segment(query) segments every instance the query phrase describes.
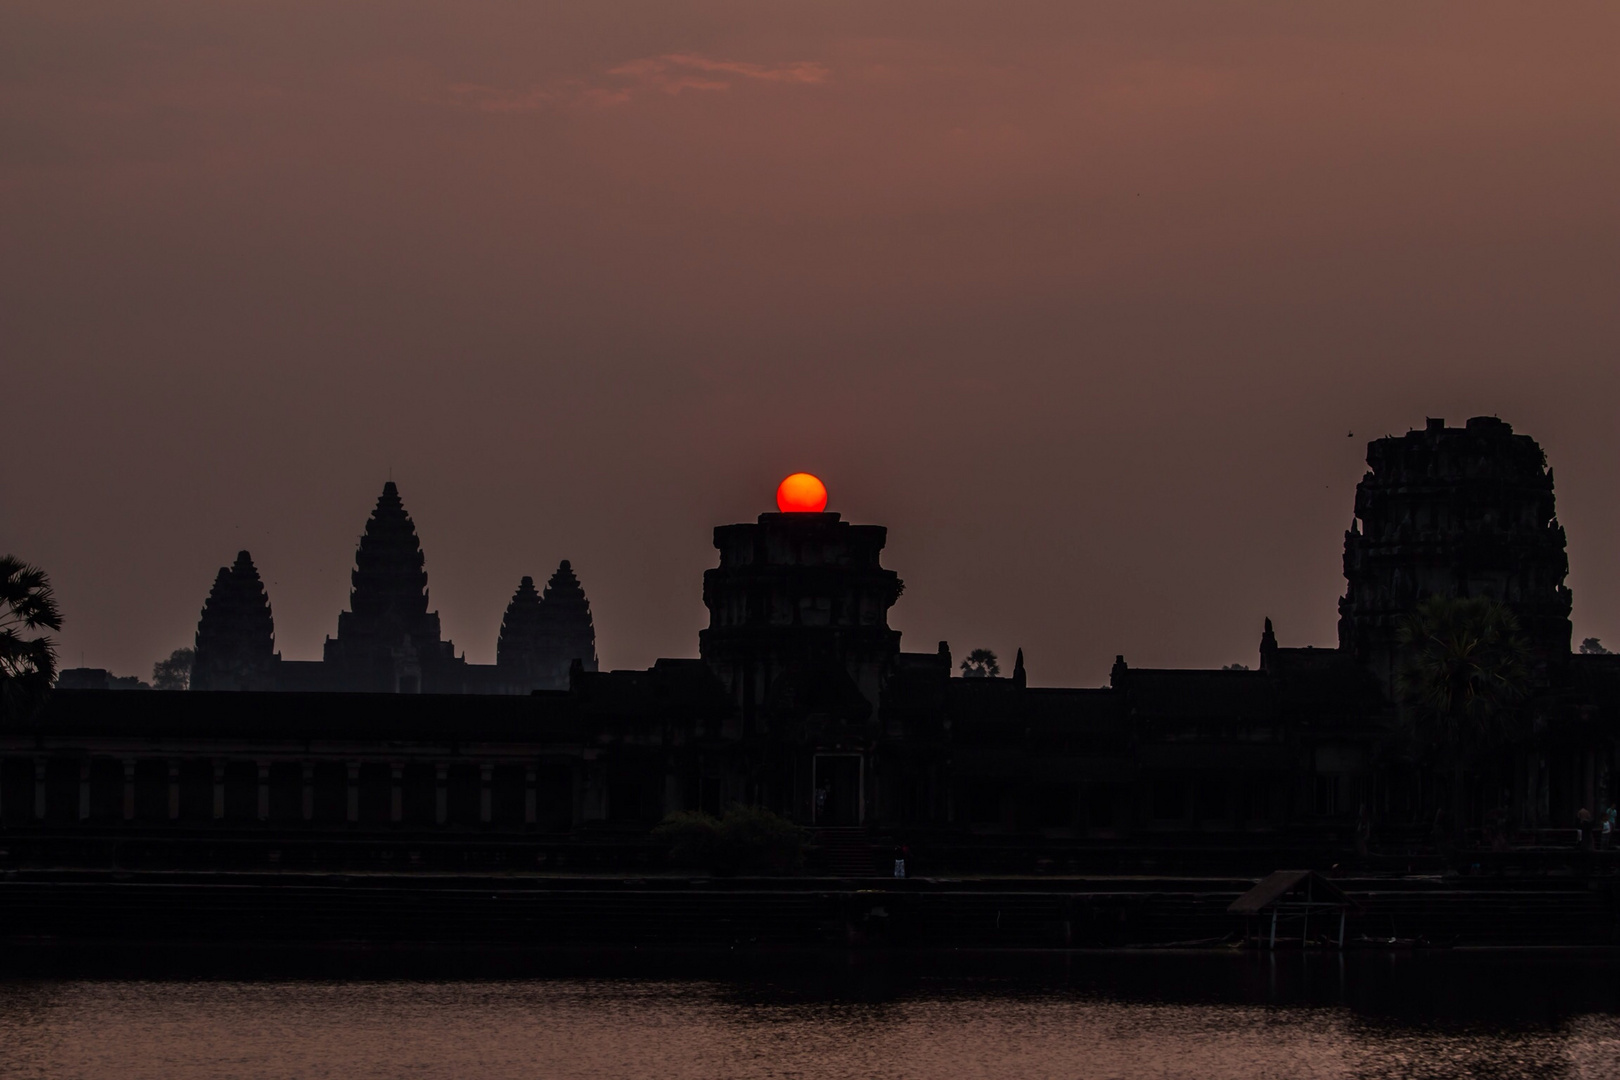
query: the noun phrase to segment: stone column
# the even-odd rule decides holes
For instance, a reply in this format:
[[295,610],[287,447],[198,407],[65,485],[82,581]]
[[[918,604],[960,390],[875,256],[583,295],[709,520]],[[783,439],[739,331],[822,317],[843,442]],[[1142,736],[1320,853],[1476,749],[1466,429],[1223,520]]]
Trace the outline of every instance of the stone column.
[[35,783],[34,816],[36,820],[42,821],[46,818],[47,804],[47,789],[46,784],[47,758],[39,757],[34,760]]
[[1549,766],[1547,754],[1537,754],[1538,764],[1538,795],[1539,799],[1538,812],[1538,823],[1542,828],[1551,825],[1551,803],[1550,799]]
[[[123,807],[123,816],[126,821],[135,819],[136,808],[136,763],[134,759],[123,759],[124,792]],[[43,810],[43,794],[41,794],[41,810]]]
[[1524,796],[1524,823],[1526,828],[1533,829],[1538,823],[1536,819],[1536,799],[1535,790],[1536,772],[1533,754],[1526,754],[1523,760]]
[[313,821],[314,801],[314,763],[305,761],[302,765],[302,782],[301,797],[302,819],[307,822]]
[[441,763],[435,765],[435,821],[437,825],[446,825],[448,818],[448,807],[447,780],[448,764]]
[[81,763],[80,767],[79,790],[79,811],[78,816],[81,821],[89,819],[91,812],[91,792],[92,760],[87,756]]
[[226,762],[221,759],[216,759],[212,762],[213,784],[213,819],[218,820],[224,820],[226,807],[225,775],[226,769]]
[[390,809],[390,821],[397,824],[403,821],[403,780],[404,764],[400,762],[394,762],[390,764],[391,778]]
[[257,820],[262,822],[270,820],[270,771],[271,765],[269,761],[261,760],[257,763]]
[[575,821],[596,821],[605,820],[607,816],[607,796],[605,779],[602,768],[593,759],[589,758],[581,767],[577,800],[578,810]]
[[489,824],[492,820],[492,784],[493,764],[481,764],[480,769],[480,823]]
[[358,783],[361,763],[357,761],[352,761],[347,764],[347,821],[352,824],[358,823],[360,819],[360,793]]
[[531,764],[525,767],[524,821],[525,825],[532,827],[537,824],[537,792],[536,788],[537,772],[535,765]]
[[169,759],[168,764],[168,818],[172,821],[178,820],[180,816],[180,809],[181,795],[180,782],[181,762],[176,759]]

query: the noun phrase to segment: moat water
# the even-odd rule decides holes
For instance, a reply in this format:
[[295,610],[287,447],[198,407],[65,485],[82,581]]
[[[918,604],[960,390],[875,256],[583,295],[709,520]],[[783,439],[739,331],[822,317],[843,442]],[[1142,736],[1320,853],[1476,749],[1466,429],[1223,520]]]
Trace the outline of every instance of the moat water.
[[70,1078],[330,1077],[335,1078],[703,1078],[1170,1078],[1608,1078],[1620,1076],[1620,963],[1593,958],[1501,957],[1138,956],[1080,955],[952,970],[757,959],[743,970],[588,977],[424,978],[10,978],[0,982],[0,1076]]

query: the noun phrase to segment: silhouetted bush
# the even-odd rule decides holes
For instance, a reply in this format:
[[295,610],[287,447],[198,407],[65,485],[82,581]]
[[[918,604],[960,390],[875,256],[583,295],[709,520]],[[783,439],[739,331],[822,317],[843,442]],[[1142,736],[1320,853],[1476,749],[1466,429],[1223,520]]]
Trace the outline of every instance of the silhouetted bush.
[[169,691],[183,691],[189,689],[192,671],[195,664],[195,651],[192,647],[174,650],[166,660],[159,661],[154,665],[152,685],[154,689]]
[[704,812],[684,811],[670,814],[654,831],[654,838],[664,846],[673,865],[707,870],[716,873],[791,874],[799,872],[803,865],[804,831],[783,818],[763,808],[733,805],[720,819]]
[[799,872],[803,861],[804,831],[783,818],[763,808],[734,805],[726,813],[720,823],[724,852],[739,871],[782,874]]
[[653,838],[664,847],[670,862],[678,867],[712,869],[720,862],[721,836],[720,821],[712,815],[698,811],[682,811],[669,814],[653,831]]

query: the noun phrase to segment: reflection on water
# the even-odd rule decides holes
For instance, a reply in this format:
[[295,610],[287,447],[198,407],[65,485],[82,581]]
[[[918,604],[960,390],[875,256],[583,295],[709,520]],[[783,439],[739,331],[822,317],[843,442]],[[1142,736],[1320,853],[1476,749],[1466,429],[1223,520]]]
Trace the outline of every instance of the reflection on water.
[[767,961],[724,978],[664,977],[345,981],[325,979],[15,980],[0,983],[0,1075],[66,1077],[432,1077],[883,1078],[1332,1077],[1613,1077],[1620,1073],[1620,1012],[1614,990],[1620,967],[1608,962],[1351,957],[1177,957],[1079,955],[1061,961],[965,972],[864,965],[830,969]]

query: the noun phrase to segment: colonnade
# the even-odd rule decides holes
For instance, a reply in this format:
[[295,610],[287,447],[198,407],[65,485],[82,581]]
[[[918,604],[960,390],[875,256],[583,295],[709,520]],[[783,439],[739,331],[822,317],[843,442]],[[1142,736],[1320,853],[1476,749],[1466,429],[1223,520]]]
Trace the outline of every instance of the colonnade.
[[260,822],[359,825],[566,827],[593,815],[593,783],[570,757],[480,760],[327,756],[322,757],[31,753],[0,756],[0,824],[11,829],[32,824],[87,822]]

